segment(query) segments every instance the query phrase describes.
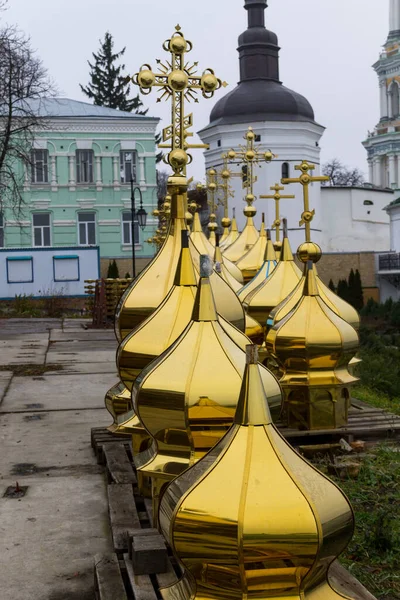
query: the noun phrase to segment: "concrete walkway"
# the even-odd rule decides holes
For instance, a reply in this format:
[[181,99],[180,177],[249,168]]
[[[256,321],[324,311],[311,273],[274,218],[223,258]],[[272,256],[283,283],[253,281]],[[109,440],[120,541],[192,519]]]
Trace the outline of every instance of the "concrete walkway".
[[[117,380],[115,364],[116,341],[112,331],[83,330],[84,321],[70,320],[13,319],[0,321],[0,594],[1,600],[93,600],[93,556],[111,550],[103,469],[97,465],[90,444],[90,429],[94,426],[104,426],[112,421],[104,407],[104,394]],[[26,496],[18,500],[3,497],[8,486],[16,484],[29,487]],[[52,370],[34,376],[26,374],[22,365],[48,365]]]

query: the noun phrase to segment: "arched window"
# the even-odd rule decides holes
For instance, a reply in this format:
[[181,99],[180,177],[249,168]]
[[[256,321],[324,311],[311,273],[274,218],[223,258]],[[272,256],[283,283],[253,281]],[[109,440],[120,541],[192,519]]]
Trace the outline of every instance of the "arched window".
[[393,82],[390,89],[390,100],[391,118],[398,118],[400,113],[400,99],[399,86],[397,82]]
[[289,178],[290,172],[290,167],[288,162],[284,162],[282,165],[282,178]]

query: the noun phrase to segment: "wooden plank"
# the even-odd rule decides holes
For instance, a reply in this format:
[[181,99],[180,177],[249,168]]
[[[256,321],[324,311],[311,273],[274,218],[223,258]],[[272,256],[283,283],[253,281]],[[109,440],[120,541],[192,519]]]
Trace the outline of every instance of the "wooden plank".
[[124,554],[123,558],[125,563],[128,579],[132,589],[134,596],[135,600],[157,600],[157,596],[150,578],[148,575],[141,575],[139,576],[135,575],[132,564],[127,554]]
[[141,527],[134,500],[132,486],[124,484],[110,484],[107,489],[109,506],[109,514],[114,546],[115,551],[119,553],[127,552],[128,548],[128,529],[137,528]]
[[376,598],[355,578],[337,561],[336,561],[331,568],[329,574],[329,579],[332,586],[338,592],[354,599],[355,600],[376,600]]
[[118,559],[115,554],[107,554],[105,555],[96,555],[94,559],[95,565],[94,570],[95,592],[99,600],[128,600],[120,570]]
[[104,446],[103,451],[105,456],[107,468],[111,478],[116,484],[137,484],[137,479],[123,444],[119,443],[111,443]]
[[149,521],[152,526],[154,522],[153,519],[153,510],[152,499],[150,498],[144,498],[144,502]]
[[159,587],[161,588],[170,586],[174,584],[178,581],[178,578],[170,560],[168,558],[168,570],[164,573],[156,574],[156,579]]

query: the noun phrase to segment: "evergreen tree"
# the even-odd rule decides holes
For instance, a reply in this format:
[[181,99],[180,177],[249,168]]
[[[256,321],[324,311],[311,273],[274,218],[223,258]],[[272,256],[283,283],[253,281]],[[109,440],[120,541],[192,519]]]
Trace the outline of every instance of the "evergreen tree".
[[329,289],[335,293],[336,293],[336,289],[332,279],[330,279],[328,287],[329,287]]
[[364,300],[362,283],[360,273],[358,269],[357,269],[355,273],[354,280],[354,290],[355,308],[359,311],[361,311],[364,306]]
[[92,100],[95,105],[102,106],[143,115],[148,112],[139,110],[144,105],[138,96],[130,98],[131,88],[129,82],[123,72],[125,68],[124,64],[116,64],[124,56],[126,48],[118,52],[114,52],[114,42],[111,34],[107,31],[103,41],[99,40],[100,44],[100,49],[97,53],[93,53],[94,63],[88,62],[90,69],[90,82],[86,87],[80,84],[82,92]]
[[348,301],[349,295],[349,288],[347,280],[339,280],[338,284],[337,291],[338,296],[342,298],[343,300]]
[[113,261],[109,263],[108,271],[107,276],[108,279],[119,279],[119,270],[116,262],[115,259]]
[[356,303],[355,282],[355,274],[353,269],[352,268],[348,279],[348,300],[347,300],[354,308]]
[[125,275],[125,279],[131,279],[130,273],[128,271]]

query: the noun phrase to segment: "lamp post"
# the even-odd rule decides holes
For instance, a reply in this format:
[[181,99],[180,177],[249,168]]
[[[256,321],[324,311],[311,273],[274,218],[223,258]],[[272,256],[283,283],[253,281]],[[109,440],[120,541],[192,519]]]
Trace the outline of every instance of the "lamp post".
[[[134,181],[132,176],[131,178],[131,227],[132,249],[132,257],[133,279],[137,278],[136,277],[136,273],[135,240],[135,218],[137,217],[138,223],[142,230],[146,227],[147,219],[147,213],[143,206],[143,199],[142,192],[139,186],[134,186]],[[135,202],[135,193],[138,189],[140,196],[140,208],[136,213]]]

